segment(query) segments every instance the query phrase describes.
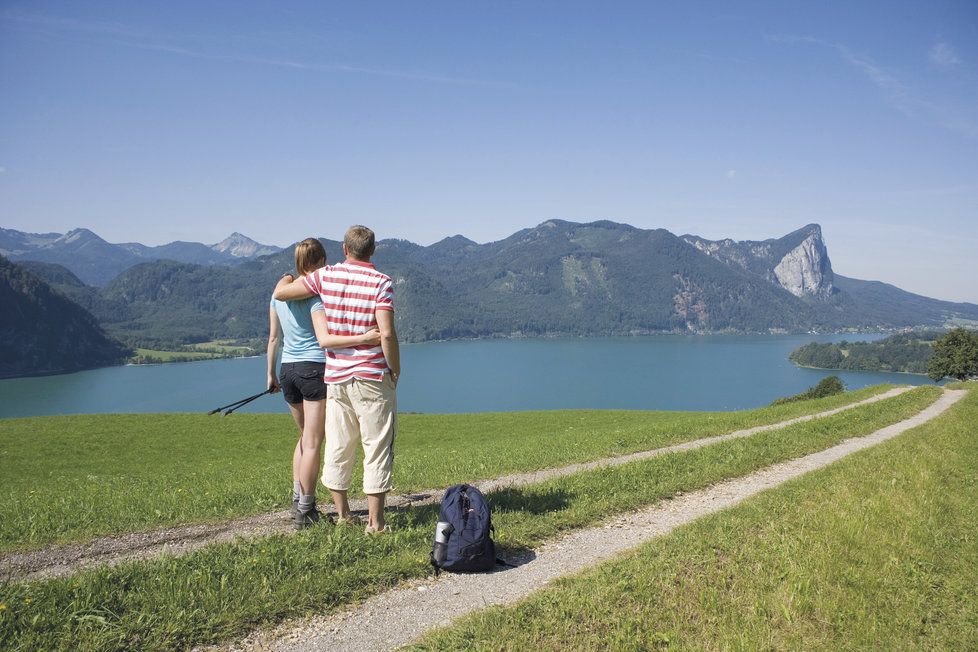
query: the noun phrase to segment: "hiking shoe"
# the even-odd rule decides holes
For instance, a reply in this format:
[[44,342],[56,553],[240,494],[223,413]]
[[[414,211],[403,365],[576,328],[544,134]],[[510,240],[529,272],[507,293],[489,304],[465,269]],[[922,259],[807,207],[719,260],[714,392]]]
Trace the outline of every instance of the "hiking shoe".
[[314,504],[312,509],[306,512],[300,511],[297,509],[293,518],[293,525],[296,530],[301,530],[309,528],[320,522],[322,518],[320,512],[319,513]]

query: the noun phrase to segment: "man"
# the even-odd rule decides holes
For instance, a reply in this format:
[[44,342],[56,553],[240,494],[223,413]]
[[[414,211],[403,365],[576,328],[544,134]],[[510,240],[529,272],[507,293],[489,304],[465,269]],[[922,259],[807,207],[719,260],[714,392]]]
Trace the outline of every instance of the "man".
[[276,287],[274,298],[280,300],[296,300],[318,295],[323,302],[328,327],[331,335],[361,335],[375,328],[380,329],[380,345],[359,345],[348,348],[326,350],[325,381],[328,387],[326,410],[326,441],[322,481],[331,492],[339,523],[350,520],[350,509],[347,497],[358,439],[364,449],[364,489],[368,502],[367,534],[386,532],[384,509],[386,495],[392,487],[393,444],[396,433],[396,386],[400,373],[399,345],[394,324],[393,290],[390,277],[377,271],[369,261],[375,251],[375,235],[368,227],[352,226],[345,234],[343,248],[346,259],[343,263],[324,267],[291,282],[284,277]]

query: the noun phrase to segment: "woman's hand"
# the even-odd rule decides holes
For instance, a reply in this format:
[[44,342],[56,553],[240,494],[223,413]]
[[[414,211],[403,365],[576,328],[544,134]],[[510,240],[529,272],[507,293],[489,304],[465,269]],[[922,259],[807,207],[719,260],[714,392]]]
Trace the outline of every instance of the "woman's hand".
[[281,390],[278,380],[275,375],[270,373],[267,377],[267,389],[272,393],[276,393]]
[[380,343],[381,339],[380,331],[376,328],[369,331],[361,336],[361,344],[370,345],[376,345]]

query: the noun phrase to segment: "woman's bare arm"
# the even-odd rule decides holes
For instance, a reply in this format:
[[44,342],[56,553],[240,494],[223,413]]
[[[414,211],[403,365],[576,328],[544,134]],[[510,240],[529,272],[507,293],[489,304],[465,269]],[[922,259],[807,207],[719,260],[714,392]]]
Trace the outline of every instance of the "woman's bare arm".
[[329,333],[325,312],[321,310],[312,311],[312,320],[317,340],[320,346],[324,348],[344,348],[352,346],[367,344],[368,345],[377,345],[380,341],[380,333],[376,328],[362,335],[347,336],[333,335]]
[[266,357],[267,363],[267,383],[266,387],[274,393],[280,389],[276,371],[278,352],[282,343],[281,337],[282,333],[281,326],[276,311],[271,306],[269,309],[269,321],[270,325]]

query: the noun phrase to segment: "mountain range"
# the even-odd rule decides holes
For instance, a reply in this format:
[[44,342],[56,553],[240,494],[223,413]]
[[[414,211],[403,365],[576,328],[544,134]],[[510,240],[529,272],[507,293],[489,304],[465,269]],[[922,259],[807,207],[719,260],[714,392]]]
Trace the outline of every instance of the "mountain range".
[[232,264],[256,257],[279,252],[280,248],[258,243],[237,232],[217,244],[207,245],[201,243],[177,241],[158,246],[148,246],[137,243],[111,244],[88,229],[78,228],[64,234],[52,233],[36,234],[0,228],[0,254],[13,261],[26,260],[62,264],[86,284],[101,287],[127,269],[146,261],[167,260],[203,265]]
[[[480,244],[458,235],[427,246],[396,239],[379,240],[374,263],[394,279],[399,334],[406,342],[470,337],[738,332],[753,333],[941,327],[956,320],[978,321],[978,305],[940,301],[907,292],[888,284],[845,277],[834,272],[819,226],[813,223],[779,238],[760,241],[709,240],[690,234],[678,236],[662,229],[648,230],[608,221],[581,223],[550,220],[496,242]],[[90,264],[68,247],[26,250],[19,254],[25,269],[92,313],[108,332],[131,346],[158,348],[222,338],[261,338],[267,333],[267,302],[276,279],[292,267],[292,247],[263,255],[244,242],[246,256],[201,262],[157,260],[132,265],[97,288],[76,270]],[[341,243],[323,238],[330,262],[342,260]],[[56,234],[19,234],[22,240],[48,238]],[[173,243],[195,245],[218,255],[229,255],[196,243]],[[24,262],[32,254],[41,260]]]

